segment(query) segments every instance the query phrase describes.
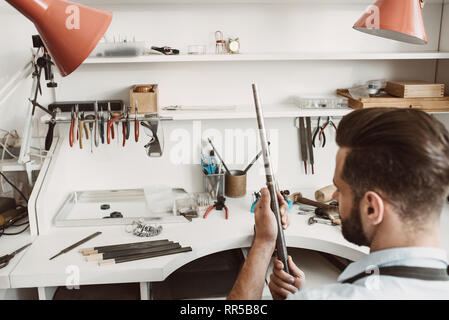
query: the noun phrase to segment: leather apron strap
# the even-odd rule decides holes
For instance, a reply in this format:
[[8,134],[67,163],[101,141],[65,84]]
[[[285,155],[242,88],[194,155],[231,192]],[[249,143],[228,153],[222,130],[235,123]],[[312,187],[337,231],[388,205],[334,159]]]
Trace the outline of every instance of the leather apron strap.
[[[384,275],[405,278],[410,278],[429,281],[449,281],[449,265],[447,269],[439,269],[418,267],[402,266],[390,266],[388,267],[380,267],[378,275]],[[377,274],[374,270],[373,272],[369,273],[364,272],[357,275],[342,282],[343,283],[353,283],[363,278]]]

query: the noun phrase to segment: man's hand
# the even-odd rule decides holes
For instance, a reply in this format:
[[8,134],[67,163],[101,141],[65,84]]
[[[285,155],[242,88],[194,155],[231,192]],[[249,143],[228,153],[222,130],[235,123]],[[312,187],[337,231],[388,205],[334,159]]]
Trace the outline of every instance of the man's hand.
[[[277,223],[276,218],[270,206],[271,202],[270,194],[267,188],[261,189],[261,197],[255,207],[255,228],[256,226],[255,243],[261,245],[271,247],[274,249],[276,243],[277,235]],[[285,231],[289,225],[289,219],[287,211],[288,205],[281,194],[278,191],[278,199],[280,210],[282,226]]]
[[287,273],[283,270],[283,264],[280,260],[276,259],[274,261],[273,272],[270,276],[270,280],[269,287],[271,293],[274,300],[282,300],[286,298],[290,293],[296,293],[299,289],[305,285],[305,276],[304,272],[299,269],[293,262],[291,256],[288,256],[288,260],[289,270],[291,275]]

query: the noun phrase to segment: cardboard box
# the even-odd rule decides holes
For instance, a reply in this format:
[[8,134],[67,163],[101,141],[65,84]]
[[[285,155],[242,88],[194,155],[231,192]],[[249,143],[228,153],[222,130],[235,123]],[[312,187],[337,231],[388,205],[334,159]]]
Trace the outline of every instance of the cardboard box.
[[131,113],[134,113],[135,103],[138,102],[138,108],[137,113],[142,114],[158,112],[159,111],[158,94],[158,84],[143,84],[141,85],[134,85],[130,90],[130,101]]
[[391,95],[402,98],[439,98],[444,97],[444,91],[445,89],[444,84],[439,84],[431,83],[423,81],[387,81],[386,92]]

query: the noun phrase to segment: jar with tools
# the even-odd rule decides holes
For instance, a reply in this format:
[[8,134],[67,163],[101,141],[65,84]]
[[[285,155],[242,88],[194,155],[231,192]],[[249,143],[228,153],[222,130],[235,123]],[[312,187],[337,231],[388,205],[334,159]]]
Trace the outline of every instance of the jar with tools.
[[205,192],[210,195],[211,199],[216,200],[218,196],[224,194],[225,180],[225,176],[220,166],[217,162],[214,151],[211,151],[208,157],[202,155],[201,164],[204,180]]

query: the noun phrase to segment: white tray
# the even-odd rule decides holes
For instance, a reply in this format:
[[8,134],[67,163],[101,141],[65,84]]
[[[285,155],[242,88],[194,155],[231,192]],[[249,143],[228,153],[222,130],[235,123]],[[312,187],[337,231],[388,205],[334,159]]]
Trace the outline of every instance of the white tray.
[[[171,223],[188,222],[188,220],[182,216],[175,216],[172,211],[165,214],[155,216],[148,210],[143,189],[131,189],[129,190],[79,191],[71,193],[67,198],[56,215],[54,221],[55,226],[62,227],[89,226],[122,225],[130,224],[139,219],[143,219],[147,222],[158,224]],[[110,215],[114,211],[120,212],[124,218],[103,218]],[[101,205],[108,204],[111,209],[101,210]]]

